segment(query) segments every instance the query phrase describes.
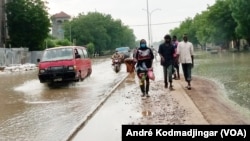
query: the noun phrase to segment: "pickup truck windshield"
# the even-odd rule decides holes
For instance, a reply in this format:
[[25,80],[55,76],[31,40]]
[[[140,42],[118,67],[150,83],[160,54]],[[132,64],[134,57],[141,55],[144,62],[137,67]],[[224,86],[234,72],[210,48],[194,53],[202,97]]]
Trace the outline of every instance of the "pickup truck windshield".
[[73,49],[71,48],[59,48],[57,49],[53,49],[47,50],[46,49],[44,53],[41,61],[49,61],[64,60],[73,59]]

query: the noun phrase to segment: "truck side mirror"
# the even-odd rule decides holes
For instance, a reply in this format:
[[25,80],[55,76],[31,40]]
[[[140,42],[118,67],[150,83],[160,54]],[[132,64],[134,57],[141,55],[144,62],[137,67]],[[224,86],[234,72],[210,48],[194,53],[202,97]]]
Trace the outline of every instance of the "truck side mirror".
[[37,63],[41,62],[40,61],[39,57],[37,60]]

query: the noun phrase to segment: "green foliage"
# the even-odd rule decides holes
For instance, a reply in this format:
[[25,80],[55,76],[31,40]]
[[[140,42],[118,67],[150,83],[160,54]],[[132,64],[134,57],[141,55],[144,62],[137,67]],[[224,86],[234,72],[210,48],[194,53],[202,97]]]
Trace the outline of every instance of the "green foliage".
[[[235,31],[236,25],[237,25],[232,16],[232,12],[230,8],[230,4],[228,0],[218,0],[214,5],[208,8],[209,12],[208,13],[207,20],[208,24],[214,25],[211,27],[210,38],[211,36],[210,41],[215,43],[216,44],[225,44],[232,40],[234,40],[236,37]],[[220,36],[217,36],[218,35]]]
[[47,38],[45,41],[45,43],[43,49],[48,48],[56,47],[61,46],[70,46],[71,44],[71,42],[70,41],[66,39],[62,40],[59,40],[51,38]]
[[91,56],[94,54],[95,48],[94,44],[92,43],[90,43],[86,45],[87,47],[88,54]]
[[203,47],[205,47],[206,43],[210,42],[209,41],[209,36],[210,38],[209,34],[212,28],[212,24],[209,24],[208,21],[208,17],[207,19],[208,13],[208,11],[203,11],[202,14],[197,14],[194,19],[194,26],[196,30],[196,34],[195,37],[196,35],[198,42],[199,40],[199,44]]
[[201,45],[203,48],[207,43],[211,43],[216,45],[220,45],[224,47],[229,47],[229,42],[233,40],[237,40],[242,37],[248,40],[248,44],[250,41],[250,9],[248,8],[250,5],[250,1],[244,0],[217,0],[215,4],[211,6],[208,6],[207,10],[203,11],[199,14],[198,14],[192,19],[188,18],[180,24],[180,26],[170,31],[171,35],[177,35],[178,39],[181,40],[182,34],[186,32],[189,36],[189,40],[196,45]]
[[56,46],[56,44],[55,40],[50,39],[46,39],[47,44],[47,48],[51,48]]
[[100,54],[104,51],[107,50],[113,50],[117,47],[122,46],[134,46],[135,44],[135,37],[132,30],[128,28],[128,26],[123,25],[121,21],[119,20],[114,20],[111,16],[96,12],[90,12],[86,15],[84,14],[80,14],[71,21],[64,24],[65,35],[65,39],[66,38],[70,40],[76,40],[76,45],[85,45],[89,43],[93,43],[94,45],[94,52],[96,52]]
[[11,0],[13,1],[9,1],[6,5],[6,9],[8,29],[10,40],[11,45],[17,47],[28,47],[30,51],[37,50],[42,50],[44,45],[44,41],[47,37],[49,32],[50,22],[49,18],[48,17],[48,13],[46,9],[44,1],[40,0]]
[[71,42],[69,40],[65,39],[63,40],[56,40],[56,46],[67,46],[71,45]]
[[232,11],[232,15],[234,19],[237,23],[236,31],[239,35],[248,40],[249,43],[250,41],[250,7],[250,1],[248,0],[230,0],[230,7]]
[[184,34],[188,34],[188,38],[190,42],[191,42],[195,45],[197,45],[199,43],[195,35],[196,35],[196,31],[194,26],[193,21],[191,18],[187,18],[186,20],[181,23],[179,28],[175,28],[175,29],[170,31],[171,35],[176,35],[178,39],[178,40],[182,40],[183,33]]

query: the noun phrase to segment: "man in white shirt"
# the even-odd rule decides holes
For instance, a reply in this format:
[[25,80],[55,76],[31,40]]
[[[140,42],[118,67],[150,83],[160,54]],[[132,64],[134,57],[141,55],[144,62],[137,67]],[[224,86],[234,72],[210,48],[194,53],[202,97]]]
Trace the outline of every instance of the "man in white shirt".
[[183,37],[183,41],[179,42],[177,48],[177,56],[181,65],[182,65],[183,72],[185,79],[185,80],[188,84],[187,89],[191,90],[191,82],[192,78],[191,75],[191,71],[194,65],[194,63],[193,59],[194,53],[193,44],[190,42],[188,40],[187,34],[184,34]]

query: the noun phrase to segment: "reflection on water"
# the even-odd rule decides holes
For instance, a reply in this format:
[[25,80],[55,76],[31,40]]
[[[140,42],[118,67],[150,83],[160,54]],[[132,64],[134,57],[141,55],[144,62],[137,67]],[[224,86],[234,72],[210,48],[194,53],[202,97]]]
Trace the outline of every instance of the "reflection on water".
[[217,81],[226,91],[227,96],[233,101],[237,103],[241,106],[249,109],[250,111],[250,53],[241,53],[237,52],[233,53],[229,52],[224,52],[216,54],[211,54],[208,52],[202,52],[204,53],[199,53],[195,59],[195,66],[193,72],[194,75],[204,76],[205,77]]
[[66,138],[79,122],[87,116],[88,116],[89,112],[99,104],[101,100],[107,96],[106,93],[112,89],[114,85],[121,81],[127,74],[123,64],[121,72],[116,73],[112,70],[110,58],[104,59],[93,59],[93,71],[92,75],[81,82],[64,84],[57,85],[53,87],[48,87],[48,85],[40,83],[37,76],[37,70],[32,71],[9,73],[0,73],[0,141],[12,141],[16,140],[25,141],[53,141],[62,140]]
[[152,115],[151,111],[147,110],[143,111],[142,110],[142,115],[146,117],[147,116],[151,116]]

